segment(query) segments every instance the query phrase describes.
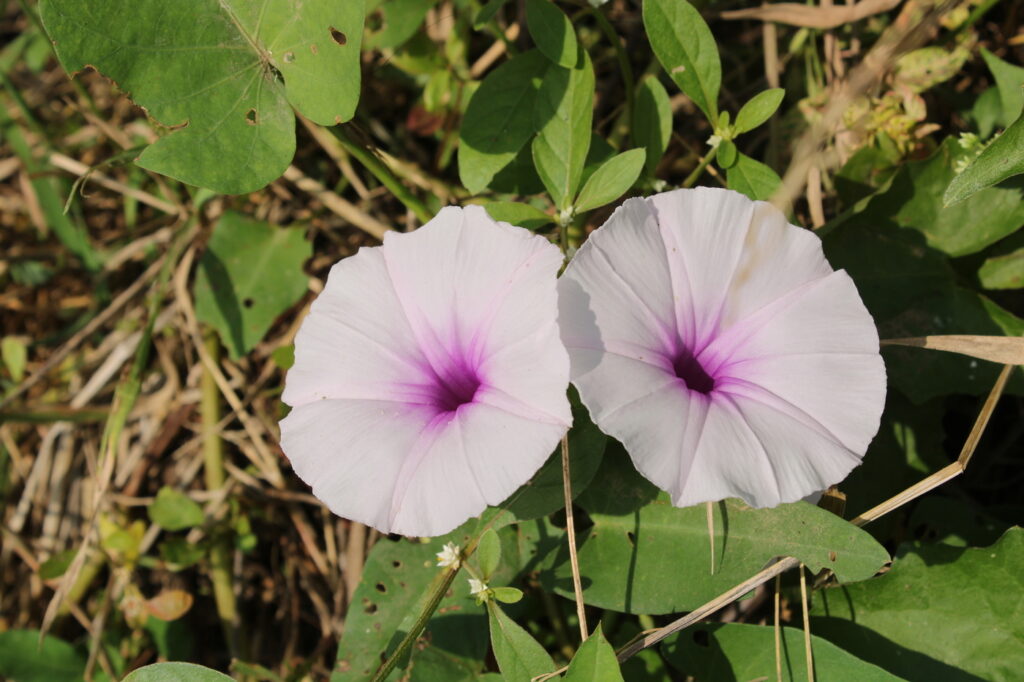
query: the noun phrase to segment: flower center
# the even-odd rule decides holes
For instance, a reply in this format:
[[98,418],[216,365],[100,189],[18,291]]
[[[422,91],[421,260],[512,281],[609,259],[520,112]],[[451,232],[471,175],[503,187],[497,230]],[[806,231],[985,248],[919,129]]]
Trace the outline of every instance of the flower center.
[[715,379],[709,375],[690,351],[684,348],[677,355],[673,361],[673,368],[677,377],[683,381],[688,389],[706,395],[712,392],[715,386]]
[[442,375],[437,376],[435,385],[434,404],[443,412],[454,412],[461,406],[472,402],[482,383],[474,370],[468,367],[458,367]]

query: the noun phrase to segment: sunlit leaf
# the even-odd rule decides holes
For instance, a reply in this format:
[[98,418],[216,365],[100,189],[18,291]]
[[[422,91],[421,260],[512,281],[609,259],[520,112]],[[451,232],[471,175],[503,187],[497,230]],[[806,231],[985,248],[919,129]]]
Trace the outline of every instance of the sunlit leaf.
[[527,27],[540,52],[553,62],[566,68],[573,68],[577,63],[577,41],[570,19],[550,0],[526,0],[526,11]]
[[781,184],[781,179],[775,171],[768,166],[742,153],[738,153],[736,161],[727,171],[726,177],[729,189],[735,190],[755,200],[768,200]]
[[646,158],[646,152],[642,149],[633,149],[614,156],[597,169],[585,183],[577,198],[575,208],[577,213],[589,211],[615,201],[631,188],[639,176]]
[[652,174],[667,148],[672,130],[672,112],[668,94],[658,78],[651,76],[641,80],[636,90],[631,134],[635,146],[645,148],[646,152],[645,168],[648,174]]
[[943,197],[945,205],[949,206],[967,199],[982,189],[997,184],[1010,177],[1024,173],[1024,114],[1013,123],[996,139],[961,173],[954,178],[948,186]]
[[644,0],[642,9],[644,25],[655,55],[673,80],[694,102],[705,114],[709,121],[715,122],[718,117],[717,101],[721,80],[721,66],[717,45],[710,30],[698,11],[686,0]]
[[182,492],[168,486],[164,486],[159,491],[155,499],[147,509],[150,520],[167,530],[176,531],[200,525],[204,522],[205,516],[201,507]]
[[781,104],[786,92],[780,88],[773,88],[759,93],[745,103],[737,114],[735,124],[736,132],[740,134],[754,129],[761,125],[773,115]]
[[556,667],[551,658],[542,645],[524,628],[508,617],[496,603],[490,600],[487,604],[491,643],[495,658],[504,679],[509,682],[527,682],[534,676],[553,671]]
[[597,628],[585,642],[579,648],[573,658],[565,675],[566,682],[623,682],[623,677],[614,650],[605,638],[600,623]]

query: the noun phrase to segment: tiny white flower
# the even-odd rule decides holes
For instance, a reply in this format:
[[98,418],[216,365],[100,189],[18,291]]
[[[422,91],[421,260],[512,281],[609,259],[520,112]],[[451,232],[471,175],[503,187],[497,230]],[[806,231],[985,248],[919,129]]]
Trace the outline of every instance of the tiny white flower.
[[445,544],[441,552],[436,553],[438,567],[448,567],[457,568],[460,563],[460,550],[458,546],[450,542]]
[[488,586],[482,581],[475,578],[469,578],[468,580],[470,587],[470,595],[476,597],[479,599],[483,598],[484,594],[489,590]]

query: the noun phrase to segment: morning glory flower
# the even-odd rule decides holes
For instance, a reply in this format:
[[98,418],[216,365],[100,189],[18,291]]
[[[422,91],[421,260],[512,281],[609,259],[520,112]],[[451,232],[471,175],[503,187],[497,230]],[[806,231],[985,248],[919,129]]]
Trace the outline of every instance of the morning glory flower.
[[282,400],[294,409],[281,423],[281,444],[295,471],[335,513],[385,531],[416,536],[442,535],[510,495],[536,472],[572,423],[567,394],[569,362],[557,328],[556,276],[563,259],[557,247],[523,229],[493,221],[482,207],[445,208],[426,225],[412,233],[389,233],[380,247],[365,248],[336,264],[295,339],[295,364],[289,371]]
[[860,461],[879,424],[885,396],[885,372],[876,329],[849,275],[828,266],[818,236],[792,225],[772,206],[723,189],[676,190],[626,202],[583,245],[559,281],[559,311],[562,337],[571,357],[571,377],[597,426],[623,443],[640,473],[670,494],[677,507],[736,496],[759,508],[794,501],[842,480]]

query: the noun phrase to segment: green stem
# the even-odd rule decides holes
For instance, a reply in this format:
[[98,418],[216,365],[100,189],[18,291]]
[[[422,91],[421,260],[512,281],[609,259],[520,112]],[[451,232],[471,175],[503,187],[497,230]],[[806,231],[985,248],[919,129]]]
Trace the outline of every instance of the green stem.
[[718,148],[717,146],[707,153],[698,165],[684,181],[681,186],[684,188],[691,188],[696,182],[717,154]]
[[339,141],[345,150],[369,171],[404,205],[414,214],[421,223],[427,223],[433,216],[430,210],[404,185],[399,181],[388,167],[369,149],[351,137],[345,127],[339,126],[328,128]]
[[[209,554],[211,579],[218,616],[221,622],[231,655],[239,657],[239,620],[232,576],[232,558],[233,550],[231,538],[227,533],[216,533]],[[202,449],[204,464],[204,477],[207,490],[216,491],[224,486],[226,478],[223,460],[223,443],[216,429],[221,417],[220,393],[212,373],[204,367],[201,377],[200,409],[202,424]],[[204,340],[205,348],[215,363],[219,355],[220,347],[215,331],[207,330]]]

